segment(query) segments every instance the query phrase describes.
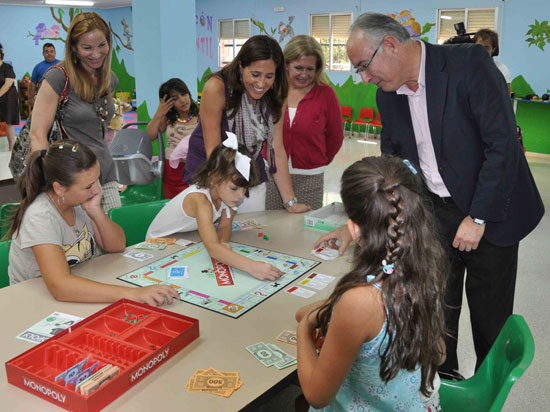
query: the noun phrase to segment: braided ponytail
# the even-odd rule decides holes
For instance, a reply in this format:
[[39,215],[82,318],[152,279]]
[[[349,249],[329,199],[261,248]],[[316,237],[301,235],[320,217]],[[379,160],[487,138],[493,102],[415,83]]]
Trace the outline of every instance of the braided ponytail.
[[442,354],[438,343],[444,332],[443,315],[443,295],[445,283],[446,263],[445,256],[436,235],[433,219],[423,202],[423,189],[421,181],[401,159],[389,156],[364,158],[347,168],[342,177],[341,194],[347,215],[360,229],[361,237],[356,246],[352,270],[339,281],[327,302],[318,312],[317,320],[322,332],[326,333],[334,305],[347,290],[367,284],[367,276],[374,275],[373,283],[382,283],[382,292],[386,313],[386,331],[388,344],[381,355],[380,376],[386,382],[394,378],[402,368],[411,371],[422,367],[421,391],[427,395]]

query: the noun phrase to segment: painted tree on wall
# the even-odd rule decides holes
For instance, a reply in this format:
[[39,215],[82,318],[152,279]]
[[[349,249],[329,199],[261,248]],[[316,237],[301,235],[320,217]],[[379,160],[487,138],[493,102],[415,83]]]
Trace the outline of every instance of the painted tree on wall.
[[273,37],[278,31],[279,37],[279,43],[282,43],[286,37],[292,38],[295,34],[292,25],[293,19],[294,21],[295,16],[289,16],[288,23],[281,21],[278,26],[278,28],[271,27],[269,33],[266,29],[264,24],[260,21],[255,19],[254,15],[252,15],[251,20],[254,25],[259,28],[260,34],[264,34],[268,36]]
[[[61,41],[65,43],[66,34],[74,17],[83,12],[81,8],[70,8],[68,14],[69,23],[65,23],[66,11],[62,8],[58,8],[56,13],[53,7],[50,7],[50,11],[53,18],[57,24],[52,25],[49,30],[46,24],[42,22],[35,27],[36,33],[28,32],[27,37],[31,37],[37,47],[40,40]],[[124,39],[114,31],[110,22],[108,23],[115,40],[116,45],[115,50],[120,52],[120,48],[119,44],[128,49],[133,51],[131,40],[132,35],[130,31],[130,27],[124,18],[121,22],[123,29],[123,35]],[[62,28],[65,33],[60,33]]]
[[528,26],[530,28],[526,34],[528,36],[526,40],[529,44],[528,47],[535,45],[543,51],[546,44],[549,43],[550,45],[550,26],[548,21],[546,20],[540,22],[535,18],[535,23]]

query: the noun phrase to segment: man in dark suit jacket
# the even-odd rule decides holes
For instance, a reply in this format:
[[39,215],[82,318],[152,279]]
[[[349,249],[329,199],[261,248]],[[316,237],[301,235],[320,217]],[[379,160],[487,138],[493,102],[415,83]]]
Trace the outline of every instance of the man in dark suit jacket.
[[451,374],[458,370],[456,347],[465,269],[467,273],[466,290],[470,311],[478,368],[488,352],[506,319],[512,313],[515,287],[519,241],[534,229],[544,214],[544,207],[517,137],[515,119],[504,78],[483,48],[474,44],[436,46],[411,39],[406,29],[391,17],[373,13],[365,13],[354,22],[347,46],[350,59],[365,82],[378,85],[377,102],[383,125],[381,135],[381,152],[408,159],[421,171],[433,205],[439,232],[451,262],[446,295],[446,329],[452,334],[446,339],[447,359],[440,369]]

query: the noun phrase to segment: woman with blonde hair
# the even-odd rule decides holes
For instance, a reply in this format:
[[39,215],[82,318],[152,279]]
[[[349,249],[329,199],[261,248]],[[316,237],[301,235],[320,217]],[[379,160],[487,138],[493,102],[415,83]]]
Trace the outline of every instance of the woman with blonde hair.
[[103,18],[94,12],[85,12],[77,15],[72,21],[67,34],[64,60],[45,74],[34,104],[30,134],[31,147],[32,151],[47,149],[47,135],[58,113],[58,103],[67,79],[69,83],[68,92],[68,100],[63,107],[61,116],[64,131],[71,139],[85,144],[92,149],[98,158],[101,170],[100,181],[103,193],[102,206],[105,211],[121,205],[117,182],[115,181],[114,164],[105,139],[105,132],[114,112],[114,106],[112,96],[119,80],[111,70],[112,36],[108,25]]
[[[292,38],[287,44],[284,51],[287,78],[289,83],[288,106],[284,114],[283,131],[283,140],[288,162],[291,180],[298,202],[308,204],[314,209],[322,207],[323,199],[323,191],[324,169],[333,159],[343,143],[343,133],[340,104],[332,87],[328,85],[323,71],[325,63],[321,47],[315,39],[306,35],[299,35]],[[273,184],[269,183],[267,193],[266,209],[282,209],[282,201]]]

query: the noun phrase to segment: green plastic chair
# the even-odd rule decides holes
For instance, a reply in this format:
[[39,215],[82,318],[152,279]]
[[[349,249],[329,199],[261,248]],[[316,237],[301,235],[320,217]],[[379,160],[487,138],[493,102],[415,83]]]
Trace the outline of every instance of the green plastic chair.
[[134,204],[110,209],[109,213],[109,217],[123,229],[126,237],[126,246],[134,245],[145,240],[146,233],[149,226],[158,213],[162,208],[170,199],[162,199],[156,201]]
[[8,231],[11,225],[11,217],[15,214],[16,210],[20,203],[4,203],[0,208],[0,240],[4,238],[5,235]]
[[494,412],[501,411],[512,385],[519,379],[531,363],[534,357],[535,348],[532,334],[524,318],[519,315],[511,315],[507,320],[486,358],[473,376],[465,381],[450,381],[442,378],[439,392],[441,403],[441,407],[444,412]]
[[0,288],[2,288],[10,285],[8,272],[9,258],[9,252],[11,243],[11,239],[3,241],[0,241]]
[[120,194],[122,206],[126,206],[141,203],[150,202],[163,199],[163,188],[162,179],[159,178],[149,184],[145,185],[131,185],[127,186],[125,190]]

